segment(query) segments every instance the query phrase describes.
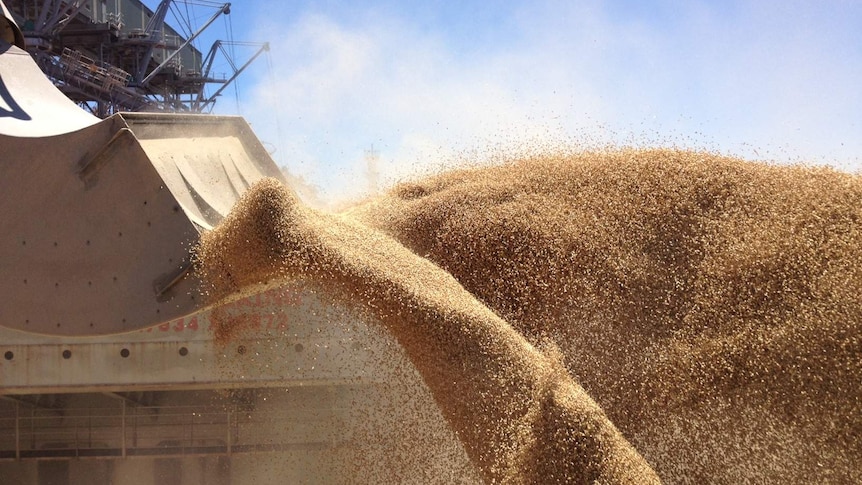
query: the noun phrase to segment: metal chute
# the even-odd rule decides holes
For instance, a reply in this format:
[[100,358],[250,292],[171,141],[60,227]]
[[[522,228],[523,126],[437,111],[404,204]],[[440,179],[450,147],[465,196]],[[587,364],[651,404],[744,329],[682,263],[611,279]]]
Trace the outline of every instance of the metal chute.
[[264,177],[284,178],[245,121],[241,117],[132,113],[121,113],[104,120],[88,115],[65,97],[49,82],[25,51],[0,40],[0,228],[0,288],[6,299],[0,307],[0,326],[44,334],[85,335],[125,332],[177,318],[201,308],[197,278],[191,267],[190,252],[201,232],[217,224],[249,186]]

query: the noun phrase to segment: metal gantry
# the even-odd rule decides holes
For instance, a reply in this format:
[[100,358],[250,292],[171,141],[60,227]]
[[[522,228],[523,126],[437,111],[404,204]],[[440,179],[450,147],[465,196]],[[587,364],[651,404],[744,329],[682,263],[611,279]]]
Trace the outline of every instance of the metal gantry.
[[[210,112],[218,97],[256,59],[269,48],[267,43],[235,42],[231,39],[215,41],[206,57],[195,46],[193,42],[219,18],[230,14],[231,4],[196,0],[162,0],[153,12],[139,0],[7,0],[7,5],[24,33],[26,47],[40,67],[67,96],[97,116],[106,117],[119,111]],[[178,18],[188,9],[174,8],[178,4],[203,7],[213,12],[201,26],[195,27],[191,18],[183,18],[183,35],[165,22],[170,11]],[[240,63],[223,46],[252,46],[258,49],[246,62]],[[217,54],[223,55],[231,72],[213,73],[213,63]]]

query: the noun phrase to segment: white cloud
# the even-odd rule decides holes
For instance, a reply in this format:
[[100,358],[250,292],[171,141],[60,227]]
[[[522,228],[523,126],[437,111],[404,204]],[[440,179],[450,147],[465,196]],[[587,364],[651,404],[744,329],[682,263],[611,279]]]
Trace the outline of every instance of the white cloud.
[[538,2],[512,11],[505,29],[471,39],[447,37],[447,32],[424,29],[408,19],[369,10],[362,19],[348,23],[318,14],[302,15],[289,26],[270,25],[274,77],[255,86],[252,108],[245,111],[262,139],[278,145],[278,159],[299,175],[320,187],[327,199],[358,197],[367,186],[365,152],[372,144],[380,153],[380,170],[390,179],[428,170],[475,148],[559,143],[574,138],[589,143],[618,142],[671,143],[781,159],[830,160],[849,170],[862,166],[862,116],[860,54],[840,45],[847,32],[812,33],[829,27],[830,21],[812,8],[783,9],[745,4],[721,13],[706,3],[668,4],[674,13],[667,18],[615,13],[605,2]]

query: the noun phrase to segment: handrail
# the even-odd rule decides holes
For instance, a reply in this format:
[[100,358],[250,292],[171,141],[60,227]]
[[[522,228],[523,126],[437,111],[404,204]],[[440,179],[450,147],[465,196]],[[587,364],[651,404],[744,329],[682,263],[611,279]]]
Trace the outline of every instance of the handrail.
[[[298,416],[295,411],[245,411],[235,406],[204,408],[192,406],[126,406],[126,410],[107,408],[84,408],[68,410],[82,412],[75,415],[39,415],[40,410],[34,409],[25,414],[16,411],[16,416],[0,416],[0,459],[83,457],[120,457],[140,455],[174,456],[178,455],[225,454],[304,447],[323,448],[342,446],[348,440],[333,437],[331,431],[340,429],[338,416],[346,409],[339,407],[328,408],[317,414]],[[94,410],[103,411],[93,415]]]

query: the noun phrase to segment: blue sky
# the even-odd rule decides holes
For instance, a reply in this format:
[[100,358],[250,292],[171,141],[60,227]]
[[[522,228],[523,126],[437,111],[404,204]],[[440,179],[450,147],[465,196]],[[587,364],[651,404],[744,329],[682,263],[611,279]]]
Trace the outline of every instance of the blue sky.
[[[862,5],[858,0],[792,1],[525,1],[521,2],[441,1],[257,1],[234,2],[230,21],[235,39],[271,42],[269,59],[261,59],[219,102],[217,112],[244,115],[279,163],[320,190],[322,198],[332,201],[361,197],[372,187],[450,166],[458,158],[490,159],[500,153],[607,144],[668,145],[712,150],[752,159],[829,164],[850,172],[862,170]],[[379,153],[380,180],[370,177],[365,152],[373,146]],[[216,23],[208,35],[225,37],[225,29]]]

